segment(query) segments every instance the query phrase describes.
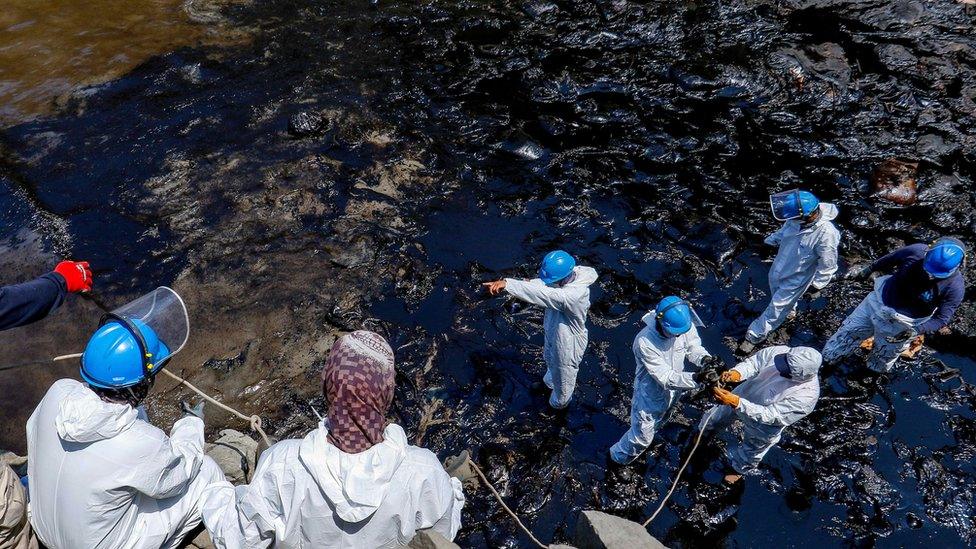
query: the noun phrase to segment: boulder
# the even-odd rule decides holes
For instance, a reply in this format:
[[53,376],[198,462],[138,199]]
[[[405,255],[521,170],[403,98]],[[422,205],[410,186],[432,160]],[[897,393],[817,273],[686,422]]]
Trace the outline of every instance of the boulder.
[[206,455],[214,459],[229,481],[234,484],[248,483],[255,468],[258,447],[258,443],[253,439],[238,431],[230,429],[220,430],[219,437],[214,443],[206,445]]
[[213,544],[209,535],[205,528],[201,528],[195,537],[193,537],[190,541],[185,543],[184,549],[216,549],[215,545]]
[[911,205],[915,203],[917,198],[917,190],[916,179],[918,168],[918,162],[905,161],[896,158],[892,158],[884,161],[877,167],[872,177],[872,186],[875,196],[902,205]]
[[416,532],[415,536],[407,546],[410,549],[461,549],[458,545],[448,540],[435,530],[428,529]]
[[588,510],[582,512],[577,524],[575,536],[575,545],[580,549],[662,549],[666,547],[650,535],[642,525],[622,518],[597,511]]

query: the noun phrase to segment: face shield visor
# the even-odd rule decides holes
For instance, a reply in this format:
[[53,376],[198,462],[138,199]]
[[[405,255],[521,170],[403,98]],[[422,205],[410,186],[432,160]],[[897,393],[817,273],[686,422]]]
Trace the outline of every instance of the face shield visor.
[[169,287],[160,287],[106,314],[102,324],[117,322],[123,326],[132,334],[139,346],[142,358],[144,372],[147,376],[152,375],[185,346],[189,333],[189,323],[187,310],[181,297]]
[[770,205],[774,218],[779,221],[786,221],[799,218],[803,215],[800,199],[800,190],[794,189],[773,194],[770,195]]

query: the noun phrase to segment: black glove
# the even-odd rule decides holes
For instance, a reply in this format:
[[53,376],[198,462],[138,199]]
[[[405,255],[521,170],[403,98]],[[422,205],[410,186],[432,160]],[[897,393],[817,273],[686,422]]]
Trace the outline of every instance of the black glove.
[[698,371],[693,373],[692,380],[698,384],[706,384],[711,385],[718,381],[719,373],[713,368],[703,368]]
[[903,343],[908,341],[914,338],[917,334],[916,330],[909,328],[893,336],[889,336],[885,338],[887,342],[892,344],[899,343]]
[[184,413],[184,417],[194,416],[202,420],[204,419],[204,407],[205,401],[201,400],[200,402],[193,406],[185,401],[180,401],[180,407]]
[[871,263],[856,267],[852,267],[844,276],[845,279],[850,280],[867,280],[873,272]]
[[701,365],[703,369],[713,369],[719,372],[725,371],[729,369],[724,360],[717,356],[711,355],[704,357],[701,361]]
[[721,372],[727,369],[723,360],[718,357],[709,355],[703,358],[700,362],[700,369],[693,374],[693,380],[700,384],[704,383],[710,385],[717,383]]

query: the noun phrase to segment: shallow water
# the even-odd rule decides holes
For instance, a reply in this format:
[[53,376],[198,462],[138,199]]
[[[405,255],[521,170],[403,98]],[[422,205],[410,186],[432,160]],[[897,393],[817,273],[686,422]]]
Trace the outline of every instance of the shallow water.
[[[928,239],[942,231],[972,236],[974,42],[970,18],[958,5],[797,3],[505,2],[422,3],[297,2],[278,0],[226,14],[236,27],[255,29],[253,43],[184,49],[150,60],[116,81],[67,101],[56,116],[8,128],[2,136],[5,261],[19,252],[39,274],[52,254],[81,256],[95,264],[101,298],[112,304],[160,284],[172,284],[187,297],[195,327],[190,344],[175,365],[240,408],[264,412],[277,436],[300,436],[315,423],[307,400],[321,407],[316,374],[336,328],[370,327],[389,335],[401,364],[394,415],[440,457],[471,447],[512,506],[544,541],[569,538],[579,509],[600,508],[636,519],[648,516],[671,481],[705,403],[685,403],[656,441],[638,480],[611,491],[604,481],[605,452],[625,430],[634,368],[630,345],[643,313],[667,292],[689,296],[708,325],[702,332],[707,348],[731,361],[731,347],[767,299],[763,235],[774,228],[766,203],[767,190],[802,184],[840,206],[846,258],[876,255],[905,239]],[[924,359],[881,381],[865,377],[855,361],[825,373],[823,399],[812,416],[792,428],[740,493],[720,488],[715,445],[704,448],[651,533],[673,546],[791,544],[964,546],[973,543],[974,392],[959,379],[939,380],[943,362],[973,380],[972,333],[934,340]],[[543,252],[562,246],[601,273],[593,292],[590,344],[571,409],[564,417],[548,412],[545,396],[529,392],[542,373],[540,311],[481,295],[478,283],[504,274],[529,274]],[[799,318],[774,339],[819,346],[868,288],[837,282],[819,300],[801,303]],[[513,547],[527,544],[485,492],[470,494],[460,543],[472,547]],[[894,155],[919,161],[920,204],[901,209],[869,196],[875,165]],[[62,312],[35,329],[0,336],[0,358],[31,353],[51,353],[65,344],[41,333],[60,322],[75,327],[74,346],[98,317],[97,307],[79,301],[74,324]],[[16,433],[45,384],[32,376],[33,388],[0,405],[13,426],[0,432],[0,446],[21,446]],[[172,418],[179,393],[161,383],[151,411],[162,424]],[[328,120],[308,138],[289,133],[289,118],[303,111]],[[420,410],[439,400],[441,424],[421,428]],[[3,373],[0,390],[11,396],[22,378]],[[209,427],[238,424],[214,412]]]
[[[47,2],[40,0],[6,0],[0,14],[0,124],[7,125],[51,113],[65,96],[84,87],[97,85],[120,76],[151,57],[180,47],[222,40],[212,33],[214,20],[208,20],[192,8],[195,3],[184,0],[148,0],[137,2],[110,0]],[[225,30],[223,41],[235,38]]]

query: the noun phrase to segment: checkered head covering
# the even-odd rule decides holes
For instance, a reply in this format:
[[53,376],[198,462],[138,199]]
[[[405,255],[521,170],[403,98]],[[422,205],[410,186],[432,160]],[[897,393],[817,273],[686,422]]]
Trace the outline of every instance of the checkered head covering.
[[345,453],[360,453],[383,441],[383,434],[386,424],[386,414],[392,402],[395,376],[393,351],[385,339],[372,331],[358,330],[343,336],[334,344],[322,373],[324,393],[329,404],[328,415],[329,441]]

